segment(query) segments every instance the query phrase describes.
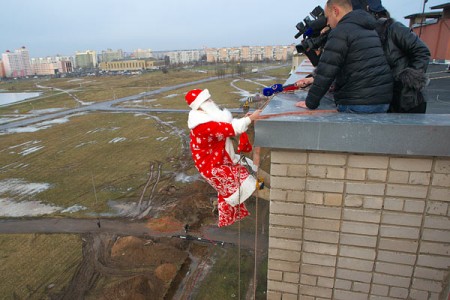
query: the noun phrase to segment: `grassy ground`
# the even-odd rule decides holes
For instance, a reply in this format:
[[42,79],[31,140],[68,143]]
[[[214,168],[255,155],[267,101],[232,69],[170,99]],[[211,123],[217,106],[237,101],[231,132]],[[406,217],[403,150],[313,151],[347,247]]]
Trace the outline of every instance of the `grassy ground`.
[[[240,299],[246,299],[246,295],[251,295],[252,299],[255,291],[247,289],[252,286],[249,283],[253,281],[254,263],[254,258],[253,253],[241,249],[239,258],[239,249],[236,247],[224,250],[216,247],[211,257],[215,262],[213,268],[209,272],[194,296],[195,299],[203,300],[216,299],[238,299],[240,293]],[[267,257],[263,257],[260,265],[258,265],[257,273],[258,273],[255,299],[267,299],[266,294],[267,286],[266,282],[267,278]],[[240,287],[238,284],[239,272],[240,270]]]
[[[215,261],[213,268],[208,274],[195,296],[195,299],[204,300],[209,300],[213,294],[215,299],[238,299],[239,292],[243,300],[247,292],[247,288],[252,278],[254,262],[253,257],[249,252],[241,250],[241,258],[239,259],[237,248],[227,249],[227,251],[216,247],[212,256]],[[239,271],[239,265],[240,267],[241,277],[240,286],[238,285]],[[210,289],[214,287],[213,291]]]
[[81,241],[78,235],[43,235],[21,234],[14,234],[12,235],[0,235],[0,293],[2,299],[45,299],[49,292],[56,292],[61,290],[72,277],[82,256],[81,249]]
[[140,75],[126,76],[108,76],[73,78],[45,79],[35,79],[15,81],[0,82],[0,90],[5,90],[9,92],[28,91],[35,91],[44,93],[41,96],[18,104],[4,107],[0,107],[0,115],[18,113],[23,114],[35,109],[56,108],[72,108],[81,105],[76,100],[67,94],[56,90],[61,89],[69,91],[71,95],[84,102],[96,102],[109,100],[137,94],[146,91],[154,90],[159,88],[189,81],[198,80],[212,75],[185,70],[183,71],[174,71],[164,74],[161,72],[153,72]]
[[[77,204],[88,208],[74,216],[81,216],[109,212],[107,200],[128,200],[135,201],[139,198],[148,177],[150,162],[162,161],[164,172],[175,172],[173,161],[181,152],[181,138],[173,129],[177,128],[187,134],[187,114],[157,114],[157,117],[172,125],[164,125],[148,115],[140,115],[120,113],[89,113],[84,115],[72,116],[68,122],[55,125],[47,129],[31,132],[9,134],[0,136],[0,181],[13,178],[20,179],[29,182],[50,184],[51,188],[34,196],[34,200],[64,208]],[[241,95],[237,95],[229,83],[236,79],[223,79],[204,84],[201,88],[208,88],[216,102],[227,107],[239,107]],[[187,108],[184,99],[185,88],[158,96],[153,104],[159,104],[161,108]],[[118,77],[94,79],[96,81],[104,81],[102,86],[114,83],[114,89],[120,90],[120,86],[142,86],[153,74],[145,74],[141,79],[125,77],[121,83]],[[169,73],[170,78],[158,79],[166,84],[180,82],[188,71]],[[41,108],[50,108],[53,101],[49,98],[33,101],[33,106]],[[268,72],[277,83],[286,73],[287,68]],[[69,79],[56,79],[55,81],[49,80],[50,85],[70,88]],[[251,82],[240,80],[234,83],[245,89],[258,86]],[[39,150],[26,154],[33,147],[41,148]],[[22,198],[12,195],[3,195],[20,200]],[[166,97],[175,93],[176,97]],[[266,74],[257,74],[260,78]],[[5,112],[0,110],[0,116]]]
[[[71,116],[68,122],[37,131],[0,135],[0,181],[14,178],[29,182],[50,184],[50,189],[27,198],[16,194],[1,194],[1,198],[12,198],[17,201],[36,200],[64,208],[78,204],[88,208],[73,214],[57,212],[56,214],[74,217],[85,217],[110,212],[108,200],[119,200],[123,202],[137,202],[149,175],[150,163],[160,161],[165,174],[176,171],[182,145],[180,134],[187,134],[187,114],[137,114],[92,112],[83,115]],[[72,275],[81,255],[81,244],[78,237],[70,235],[1,235],[0,240],[0,294],[9,297],[43,299],[48,286],[54,284],[53,289],[59,290]],[[212,75],[186,71],[125,77],[85,78],[81,80],[66,79],[34,80],[11,83],[0,83],[0,89],[12,91],[37,90],[35,84],[66,89],[81,89],[72,93],[84,101],[101,101],[121,97],[179,83],[203,78]],[[231,250],[226,253],[218,253],[218,262],[196,299],[208,299],[208,290],[217,290],[216,299],[227,299],[237,295],[237,262],[235,250]],[[46,90],[40,99],[0,108],[0,117],[18,113],[27,113],[31,110],[54,108],[70,108],[80,105],[67,94],[52,90]],[[235,78],[223,79],[207,83],[197,88],[208,88],[216,102],[223,106],[237,109],[241,96],[229,85]],[[256,74],[248,74],[234,84],[240,88],[252,91],[258,89],[258,85],[245,80],[272,76],[274,81],[260,81],[266,85],[286,81],[290,67],[286,67]],[[190,87],[155,96],[155,101],[148,104],[164,108],[187,108],[183,96]],[[241,295],[245,295],[244,287],[248,285],[253,269],[253,256],[244,252],[241,257],[242,285]],[[253,230],[252,216],[242,223],[244,232]],[[265,288],[258,288],[258,295],[263,295]],[[186,173],[197,174],[196,170],[192,168]],[[269,161],[265,159],[264,164],[267,171]],[[39,150],[25,154],[34,147]],[[167,123],[160,123],[155,117]]]
[[[177,157],[180,153],[181,141],[179,135],[172,134],[172,128],[161,124],[149,116],[117,113],[93,113],[84,115],[71,117],[69,122],[31,133],[12,134],[1,136],[0,157],[0,166],[10,166],[1,170],[0,179],[19,178],[28,182],[49,183],[52,188],[34,196],[36,200],[62,207],[78,204],[89,208],[83,213],[108,212],[106,204],[108,200],[128,199],[137,200],[147,179],[151,162],[159,161],[163,163],[163,172],[174,172],[170,158]],[[176,119],[181,119],[176,123],[182,123],[184,115],[166,115],[158,117],[171,123]],[[42,149],[24,156],[22,152],[31,147],[31,142],[33,147],[43,147]],[[96,189],[96,196],[94,192],[94,185]]]

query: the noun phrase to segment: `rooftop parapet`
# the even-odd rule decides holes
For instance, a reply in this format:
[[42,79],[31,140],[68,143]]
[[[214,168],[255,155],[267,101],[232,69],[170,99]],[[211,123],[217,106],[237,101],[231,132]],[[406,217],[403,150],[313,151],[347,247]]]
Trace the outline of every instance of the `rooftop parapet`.
[[[378,154],[389,154],[423,156],[450,156],[450,106],[440,114],[376,114],[366,115],[329,112],[335,108],[332,96],[328,94],[322,101],[318,109],[312,111],[294,106],[297,102],[306,98],[307,92],[301,90],[294,93],[280,93],[275,95],[264,109],[261,115],[266,118],[257,122],[255,126],[255,145],[261,147],[287,149]],[[303,63],[288,79],[285,84],[290,84],[303,77],[311,71],[311,66]]]

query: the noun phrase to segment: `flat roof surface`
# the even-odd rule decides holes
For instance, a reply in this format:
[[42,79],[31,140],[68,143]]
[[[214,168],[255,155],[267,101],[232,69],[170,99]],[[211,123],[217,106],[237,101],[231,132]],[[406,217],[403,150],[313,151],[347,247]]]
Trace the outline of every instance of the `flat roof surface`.
[[427,12],[423,13],[418,13],[409,15],[404,17],[405,19],[409,19],[413,18],[422,17],[439,18],[441,17],[443,13],[441,12]]
[[438,9],[445,8],[450,6],[450,2],[448,2],[446,3],[430,7],[432,9]]
[[[445,73],[447,65],[430,65],[428,72],[431,80],[426,92],[428,99],[427,114],[375,114],[367,115],[330,112],[335,106],[330,93],[323,99],[318,109],[313,111],[296,107],[295,103],[306,98],[307,91],[298,91],[294,93],[278,94],[274,96],[263,111],[262,116],[267,118],[256,122],[255,129],[255,145],[262,147],[286,149],[382,154],[414,155],[419,156],[450,156],[450,73]],[[306,75],[299,72],[291,75],[286,84],[292,83]]]

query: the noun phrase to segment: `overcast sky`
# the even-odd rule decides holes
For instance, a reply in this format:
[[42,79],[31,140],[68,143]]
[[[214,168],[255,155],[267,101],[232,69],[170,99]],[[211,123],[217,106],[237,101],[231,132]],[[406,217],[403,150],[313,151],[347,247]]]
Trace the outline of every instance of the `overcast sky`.
[[[294,26],[305,17],[317,5],[324,6],[325,0],[315,1],[295,0],[196,0],[192,1],[180,0],[32,0],[23,1],[11,0],[2,2],[2,15],[0,19],[0,53],[25,46],[29,49],[31,57],[49,56],[57,54],[66,55],[73,55],[75,51],[117,49],[129,52],[139,48],[143,49],[164,50],[199,49],[205,47],[227,47],[247,45],[287,45],[300,42],[293,37],[297,32]],[[423,0],[384,0],[383,5],[390,11],[392,16],[405,24],[404,16],[422,11]],[[426,12],[432,6],[448,2],[448,0],[429,0],[426,6]]]

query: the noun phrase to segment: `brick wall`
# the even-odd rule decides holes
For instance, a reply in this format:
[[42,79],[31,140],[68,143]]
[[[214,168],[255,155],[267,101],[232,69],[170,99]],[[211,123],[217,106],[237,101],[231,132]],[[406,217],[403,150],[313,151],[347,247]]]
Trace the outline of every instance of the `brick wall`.
[[361,155],[342,153],[301,152],[272,150],[271,159],[271,191],[268,280],[268,299],[346,299],[447,299],[450,269],[450,158],[428,157],[409,157]]

